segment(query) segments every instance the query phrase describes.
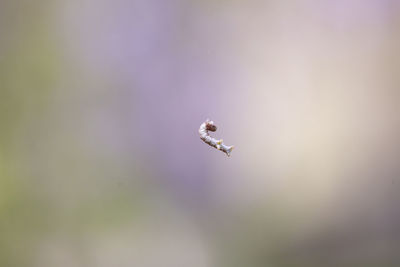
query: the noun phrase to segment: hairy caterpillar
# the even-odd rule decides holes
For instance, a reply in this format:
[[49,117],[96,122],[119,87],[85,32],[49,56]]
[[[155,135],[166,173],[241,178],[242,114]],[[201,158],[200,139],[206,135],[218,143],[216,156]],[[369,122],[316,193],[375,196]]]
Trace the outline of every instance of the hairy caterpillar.
[[204,141],[207,144],[225,153],[229,157],[234,146],[227,146],[223,144],[223,140],[217,140],[209,135],[208,131],[214,132],[218,129],[212,120],[211,122],[208,118],[204,123],[202,123],[199,129],[200,139]]

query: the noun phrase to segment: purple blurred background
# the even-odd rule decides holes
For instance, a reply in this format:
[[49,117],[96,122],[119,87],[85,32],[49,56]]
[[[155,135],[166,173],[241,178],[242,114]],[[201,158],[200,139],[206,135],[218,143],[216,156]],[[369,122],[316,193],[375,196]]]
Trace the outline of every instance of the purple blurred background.
[[[106,0],[89,1],[1,0],[0,5],[0,233],[0,266],[190,266],[194,267],[247,266],[273,267],[300,266],[400,266],[400,226],[400,90],[400,2],[393,0],[204,1]],[[230,158],[203,143],[198,136],[198,128],[209,117],[219,126],[213,136],[236,148]]]

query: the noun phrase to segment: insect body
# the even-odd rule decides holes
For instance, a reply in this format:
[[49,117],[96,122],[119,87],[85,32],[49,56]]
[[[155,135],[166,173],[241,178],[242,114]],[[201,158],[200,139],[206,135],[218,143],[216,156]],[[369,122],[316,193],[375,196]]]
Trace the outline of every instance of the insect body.
[[218,140],[214,138],[209,135],[208,131],[214,132],[218,129],[212,120],[211,122],[208,118],[204,123],[202,123],[199,129],[200,138],[206,143],[211,146],[223,152],[228,156],[230,156],[231,152],[234,147],[235,146],[227,146],[223,144],[223,140]]

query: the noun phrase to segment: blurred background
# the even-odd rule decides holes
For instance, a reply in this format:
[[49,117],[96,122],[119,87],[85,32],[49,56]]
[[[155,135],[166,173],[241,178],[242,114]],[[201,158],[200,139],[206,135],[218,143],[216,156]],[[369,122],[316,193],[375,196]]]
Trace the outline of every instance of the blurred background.
[[[395,0],[300,0],[296,1],[180,0],[68,0],[0,0],[0,266],[80,266],[195,267],[378,266],[383,267],[400,266],[400,49],[400,3]],[[220,128],[213,135],[236,147],[230,158],[203,143],[198,136],[198,127],[208,117]]]

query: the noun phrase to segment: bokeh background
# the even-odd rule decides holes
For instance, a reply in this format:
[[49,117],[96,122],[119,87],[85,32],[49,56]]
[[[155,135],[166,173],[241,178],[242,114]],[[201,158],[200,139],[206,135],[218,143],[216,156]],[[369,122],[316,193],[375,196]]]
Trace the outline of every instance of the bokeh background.
[[[195,267],[378,266],[383,267],[400,266],[400,2],[395,0],[304,0],[298,1],[158,0],[0,0],[0,266],[76,266]],[[201,142],[196,131],[205,118],[211,118],[220,127],[214,136],[236,147],[230,158]]]

